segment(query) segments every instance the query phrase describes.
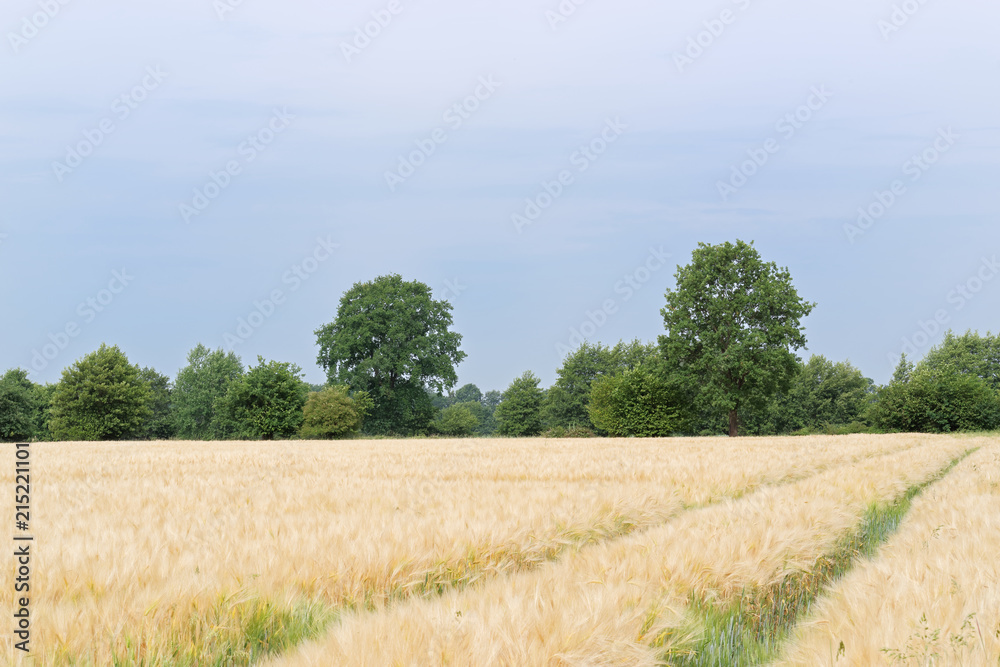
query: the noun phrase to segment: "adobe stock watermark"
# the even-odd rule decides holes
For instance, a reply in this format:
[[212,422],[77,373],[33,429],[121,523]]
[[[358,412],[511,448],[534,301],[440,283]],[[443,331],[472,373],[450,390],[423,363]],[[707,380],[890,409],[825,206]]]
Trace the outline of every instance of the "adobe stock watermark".
[[168,75],[158,65],[146,67],[145,74],[139,83],[113,100],[110,106],[111,115],[97,122],[96,127],[83,130],[83,139],[74,144],[67,146],[64,160],[52,162],[53,172],[60,183],[94,153],[117,128],[115,121],[123,122],[161,85]]
[[[436,151],[439,145],[444,144],[449,138],[448,130],[439,126],[433,130],[424,138],[415,140],[416,149],[397,156],[397,166],[395,170],[384,171],[384,177],[389,190],[394,193],[399,186],[416,173]],[[495,80],[493,75],[479,77],[477,85],[471,93],[448,107],[442,115],[442,120],[452,132],[459,130],[485,102],[491,98],[503,84]]]
[[577,9],[587,3],[587,0],[562,0],[554,10],[546,10],[544,15],[552,31],[556,31],[560,25],[566,22],[576,13]]
[[905,0],[898,4],[893,4],[892,11],[887,19],[881,19],[877,22],[877,26],[884,40],[888,41],[892,35],[902,29],[926,4],[928,0]]
[[613,290],[617,297],[607,298],[601,303],[600,307],[592,311],[586,311],[585,318],[576,326],[570,328],[567,342],[558,342],[555,346],[556,354],[562,359],[592,337],[618,312],[621,305],[627,302],[652,279],[653,275],[664,267],[671,255],[664,252],[662,246],[658,248],[650,247],[648,256],[642,263],[615,283]]
[[716,17],[703,21],[703,29],[688,39],[686,47],[683,51],[674,54],[674,61],[679,73],[683,72],[706,53],[726,31],[728,27],[737,22],[742,12],[750,8],[754,0],[732,0],[739,11],[724,9]]
[[224,21],[227,14],[231,13],[243,4],[244,0],[213,0],[212,6],[219,20]]
[[950,308],[939,308],[929,320],[917,320],[917,327],[911,335],[902,337],[900,351],[896,354],[886,353],[890,368],[894,368],[902,353],[913,359],[919,358],[921,350],[927,347],[936,335],[944,331],[953,314],[961,311],[971,301],[995,278],[1000,274],[1000,262],[996,253],[990,257],[982,257],[979,267],[967,280],[953,287],[946,296],[946,301]]
[[281,109],[275,108],[269,121],[255,133],[247,136],[246,140],[240,143],[236,150],[239,159],[231,159],[217,172],[210,169],[208,180],[200,187],[195,187],[190,202],[185,201],[179,204],[179,213],[185,223],[190,224],[192,218],[198,216],[231,185],[234,178],[242,173],[244,166],[254,161],[275,139],[280,134],[288,128],[295,115],[288,112],[287,107]]
[[[848,241],[853,245],[856,238],[865,234],[883,217],[908,190],[906,185],[902,179],[896,179],[890,183],[886,190],[876,190],[872,202],[857,209],[858,216],[855,224],[845,223],[843,228]],[[928,170],[946,153],[954,146],[960,136],[949,127],[938,129],[938,135],[928,147],[907,159],[901,167],[903,175],[908,176],[911,183],[919,181]]]
[[468,288],[467,286],[462,284],[458,278],[453,279],[445,279],[444,284],[443,299],[450,301],[456,299],[462,295]]
[[287,290],[279,288],[272,289],[266,298],[254,300],[252,309],[247,316],[238,318],[234,333],[225,332],[223,336],[224,345],[231,349],[251,338],[255,332],[273,317],[278,308],[286,304],[288,295],[299,290],[304,283],[309,280],[341,245],[331,241],[331,235],[316,238],[316,244],[310,253],[287,269],[281,276],[281,284],[287,286]]
[[61,11],[63,7],[69,4],[70,0],[39,0],[37,4],[40,10],[22,18],[20,28],[17,32],[12,31],[8,32],[8,40],[15,55],[44,29]]
[[[525,199],[525,205],[522,211],[511,214],[511,221],[518,234],[523,233],[524,227],[532,224],[565,193],[567,188],[575,183],[576,177],[571,169],[562,169],[550,180],[541,180],[539,191],[535,195]],[[575,167],[577,173],[584,173],[607,152],[610,146],[616,142],[629,127],[617,117],[613,119],[607,119],[601,131],[587,143],[578,147],[570,156],[569,161],[571,166]]]
[[384,8],[371,12],[371,19],[362,25],[355,27],[353,38],[349,41],[341,41],[339,47],[348,64],[371,45],[392,23],[403,11],[404,7],[401,0],[390,0]]
[[[780,138],[771,137],[763,142],[761,146],[746,150],[749,159],[731,167],[731,174],[727,182],[720,180],[715,184],[723,202],[727,202],[730,196],[746,185],[753,176],[769,162],[771,156],[779,152],[782,146]],[[825,106],[833,94],[822,84],[811,88],[810,94],[802,105],[778,119],[774,126],[783,140],[788,141]]]
[[75,312],[79,319],[68,320],[60,330],[48,334],[48,341],[39,348],[32,349],[31,369],[40,373],[69,346],[71,339],[78,337],[82,331],[82,325],[90,324],[102,313],[109,308],[115,300],[134,280],[134,276],[130,275],[125,268],[111,271],[112,276],[106,287],[99,290],[96,294],[79,303]]

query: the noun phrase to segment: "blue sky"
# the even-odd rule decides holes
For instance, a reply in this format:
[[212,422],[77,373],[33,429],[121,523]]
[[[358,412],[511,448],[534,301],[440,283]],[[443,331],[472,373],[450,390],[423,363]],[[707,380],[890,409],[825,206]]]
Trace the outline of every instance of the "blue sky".
[[659,336],[664,293],[699,241],[752,240],[765,259],[788,267],[801,296],[819,304],[805,322],[810,352],[850,361],[881,383],[904,348],[919,358],[949,329],[999,330],[1000,282],[997,184],[1000,180],[1000,5],[982,0],[960,3],[872,0],[670,3],[635,0],[288,2],[185,0],[132,4],[15,0],[0,12],[0,286],[0,368],[27,367],[37,382],[56,382],[62,369],[105,342],[120,345],[132,361],[174,377],[196,343],[233,349],[249,364],[262,357],[298,363],[312,382],[323,382],[313,331],[334,318],[340,295],[354,283],[392,272],[424,282],[454,305],[454,328],[464,336],[459,381],[498,390],[529,368],[549,385],[576,330],[604,343]]

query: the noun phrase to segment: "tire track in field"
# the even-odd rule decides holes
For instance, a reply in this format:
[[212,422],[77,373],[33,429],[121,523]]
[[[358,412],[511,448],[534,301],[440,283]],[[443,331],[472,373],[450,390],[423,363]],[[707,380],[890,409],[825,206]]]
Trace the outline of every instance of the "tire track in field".
[[[836,580],[848,574],[862,558],[870,558],[893,536],[910,509],[913,500],[929,486],[943,479],[962,461],[979,448],[971,448],[952,459],[949,463],[924,480],[910,485],[899,497],[871,505],[855,528],[841,537],[834,549],[818,558],[811,568],[790,574],[770,586],[749,586],[742,591],[737,599],[722,607],[703,597],[693,598],[691,606],[697,617],[693,625],[706,628],[702,639],[693,645],[681,644],[664,653],[664,660],[680,667],[747,667],[764,664],[779,654],[793,629]],[[690,626],[680,633],[694,634]]]
[[[737,493],[702,504],[684,507],[662,520],[630,525],[627,529],[604,535],[599,539],[586,540],[581,543],[569,543],[532,562],[526,566],[498,568],[485,576],[476,577],[456,585],[443,586],[433,591],[420,591],[415,595],[407,595],[405,599],[436,598],[448,591],[459,592],[473,583],[502,578],[511,581],[534,572],[544,565],[557,561],[569,550],[574,549],[574,554],[582,554],[601,545],[609,545],[627,537],[637,537],[644,533],[667,524],[692,511],[705,509],[724,502],[735,502],[740,498],[768,489],[790,485],[841,468],[850,468],[866,461],[899,455],[908,451],[929,446],[926,442],[915,441],[911,444],[888,451],[884,450],[874,452],[862,451],[845,460],[834,461],[797,474],[784,475],[772,482],[754,485]],[[276,664],[283,664],[279,659]]]

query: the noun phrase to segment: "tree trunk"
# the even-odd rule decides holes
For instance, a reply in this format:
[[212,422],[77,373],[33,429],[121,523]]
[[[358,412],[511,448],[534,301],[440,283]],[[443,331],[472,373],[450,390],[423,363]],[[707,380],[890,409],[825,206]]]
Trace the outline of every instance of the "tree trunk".
[[738,417],[736,409],[729,411],[729,437],[736,437],[738,434]]

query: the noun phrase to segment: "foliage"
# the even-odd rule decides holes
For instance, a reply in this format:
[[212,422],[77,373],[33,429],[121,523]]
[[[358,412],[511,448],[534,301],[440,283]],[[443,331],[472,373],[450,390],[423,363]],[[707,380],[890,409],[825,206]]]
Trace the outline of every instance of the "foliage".
[[615,437],[650,437],[667,436],[685,429],[689,420],[683,388],[677,380],[664,376],[644,365],[617,375],[598,378],[593,384],[590,403],[588,407],[591,420],[596,427]]
[[237,425],[214,413],[216,402],[226,394],[231,384],[243,376],[244,369],[240,358],[233,352],[225,353],[222,348],[212,351],[199,343],[187,356],[188,365],[178,372],[172,395],[176,435],[183,439],[203,440],[233,437],[238,429]]
[[303,439],[327,439],[351,437],[359,432],[366,416],[373,406],[371,399],[366,392],[356,392],[354,396],[350,395],[348,386],[337,385],[309,393],[303,411],[303,423],[299,433]]
[[530,371],[526,371],[520,377],[515,379],[502,394],[502,399],[495,411],[497,430],[501,435],[518,437],[539,435],[542,430],[542,404],[545,394],[539,387],[540,379]]
[[550,428],[558,426],[566,428],[577,426],[588,429],[594,428],[587,407],[590,400],[592,384],[597,378],[616,374],[649,361],[660,356],[656,344],[646,344],[635,340],[627,343],[621,341],[612,348],[599,343],[593,344],[585,342],[564,359],[562,367],[557,371],[558,377],[553,387],[548,390],[544,407],[544,423]]
[[807,363],[798,365],[798,370],[792,379],[788,390],[775,395],[765,410],[749,416],[745,423],[747,433],[757,435],[768,435],[795,432],[812,433],[835,432],[839,427],[858,422],[862,423],[874,390],[872,380],[863,376],[859,370],[848,362],[831,362],[821,355],[813,355]]
[[480,389],[474,384],[469,383],[469,384],[464,385],[455,392],[456,403],[463,403],[472,402],[479,403],[483,400],[483,395]]
[[434,421],[434,429],[441,434],[456,437],[466,437],[472,435],[480,425],[480,421],[473,410],[483,410],[481,403],[469,401],[452,405],[443,409]]
[[21,369],[10,369],[0,377],[0,442],[27,442],[36,439],[39,434],[39,426],[37,416],[41,408],[42,397],[38,388],[28,377],[28,371]]
[[792,351],[807,344],[799,319],[809,314],[815,305],[801,299],[792,285],[788,270],[763,261],[753,245],[738,241],[714,246],[703,243],[693,252],[691,264],[677,269],[675,289],[666,291],[666,305],[661,311],[667,333],[659,338],[664,357],[673,361],[711,407],[729,413],[729,435],[736,435],[739,414],[761,409],[775,392],[786,389],[797,368],[797,359]]
[[363,283],[357,283],[341,297],[335,321],[316,330],[319,351],[318,363],[327,373],[329,381],[347,384],[354,390],[368,390],[375,403],[373,418],[366,423],[366,432],[405,434],[425,431],[434,412],[424,389],[429,387],[439,392],[449,389],[457,382],[455,366],[467,356],[459,350],[461,335],[450,331],[452,306],[446,301],[434,301],[429,286],[417,281],[404,282],[400,276],[394,274]]
[[274,361],[265,363],[263,358],[258,355],[258,366],[249,368],[244,376],[230,384],[225,396],[217,401],[216,412],[228,421],[239,424],[239,430],[236,435],[243,438],[271,440],[275,438],[287,438],[297,433],[303,422],[305,405],[310,386],[301,378],[301,368],[293,364]]
[[172,388],[169,378],[148,367],[140,370],[140,378],[150,386],[150,413],[143,426],[140,438],[146,440],[152,440],[169,439],[174,435],[176,427],[172,411]]
[[1000,390],[1000,335],[993,336],[989,332],[984,336],[969,331],[958,337],[952,331],[948,331],[941,343],[930,350],[921,362],[921,366],[930,369],[936,369],[946,366],[951,366],[961,373],[968,374],[981,378],[996,390]]
[[57,440],[123,440],[141,437],[143,427],[150,415],[150,386],[142,379],[139,367],[130,364],[124,353],[117,346],[109,347],[103,343],[98,350],[85,356],[63,371],[52,398],[50,427],[53,438]]
[[868,415],[874,426],[882,430],[910,432],[943,432],[989,430],[1000,427],[1000,393],[985,380],[977,375],[966,373],[951,365],[929,367],[921,363],[909,375],[896,373],[907,380],[895,380],[880,388]]

